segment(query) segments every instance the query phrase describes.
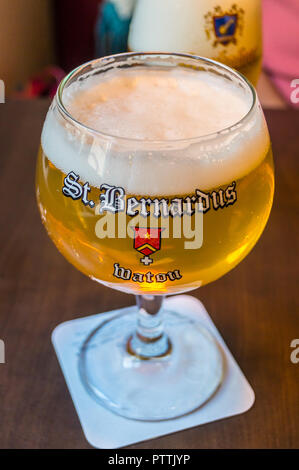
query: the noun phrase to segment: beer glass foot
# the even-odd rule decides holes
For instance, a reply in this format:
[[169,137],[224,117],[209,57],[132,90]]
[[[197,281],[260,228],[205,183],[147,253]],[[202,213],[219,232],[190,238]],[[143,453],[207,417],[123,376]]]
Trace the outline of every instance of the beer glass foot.
[[216,342],[210,333],[197,321],[191,316],[178,314],[173,311],[161,311],[163,317],[164,331],[158,338],[161,344],[161,338],[165,334],[165,344],[158,347],[165,347],[165,353],[157,354],[153,357],[135,354],[130,348],[138,318],[135,307],[128,308],[128,313],[117,316],[103,323],[91,333],[84,343],[80,352],[79,363],[80,375],[85,387],[94,399],[115,413],[131,419],[156,421],[175,418],[193,411],[205,403],[215,392],[221,383],[223,375],[223,360],[221,352]]

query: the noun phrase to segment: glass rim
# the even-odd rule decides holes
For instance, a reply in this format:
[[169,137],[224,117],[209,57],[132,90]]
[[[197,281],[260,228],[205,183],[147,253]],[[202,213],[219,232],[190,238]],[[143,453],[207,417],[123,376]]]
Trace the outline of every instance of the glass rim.
[[[251,115],[257,103],[257,97],[255,88],[243,74],[236,70],[220,62],[202,56],[184,53],[160,52],[127,52],[102,57],[88,61],[77,67],[71,71],[63,78],[58,87],[55,97],[59,110],[63,117],[72,124],[81,129],[104,139],[113,140],[123,142],[139,143],[166,145],[188,143],[196,143],[207,140],[211,140],[223,135],[233,132],[243,125]],[[252,99],[251,104],[247,112],[236,123],[214,132],[203,135],[186,138],[172,139],[147,139],[127,137],[116,135],[98,130],[88,126],[75,118],[72,115],[66,108],[63,102],[63,92],[65,87],[68,83],[76,74],[80,74],[84,69],[95,64],[101,64],[105,65],[111,63],[111,60],[120,58],[145,57],[147,56],[152,57],[166,57],[183,58],[203,62],[210,65],[216,66],[239,79],[249,91]]]

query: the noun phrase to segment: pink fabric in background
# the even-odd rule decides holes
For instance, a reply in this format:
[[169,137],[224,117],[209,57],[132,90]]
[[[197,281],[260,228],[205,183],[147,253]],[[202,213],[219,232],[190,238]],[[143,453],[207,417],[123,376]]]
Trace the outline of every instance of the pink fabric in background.
[[268,72],[272,81],[289,105],[299,108],[299,103],[292,103],[290,97],[293,90],[290,85],[293,79],[299,79],[299,0],[263,0],[263,45],[264,55],[263,62],[265,70]]

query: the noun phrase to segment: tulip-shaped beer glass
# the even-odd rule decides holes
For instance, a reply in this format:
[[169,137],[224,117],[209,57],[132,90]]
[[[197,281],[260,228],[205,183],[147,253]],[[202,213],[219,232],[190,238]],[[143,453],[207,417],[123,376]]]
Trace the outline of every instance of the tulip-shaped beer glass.
[[217,279],[238,264],[250,251],[262,233],[271,209],[274,186],[272,155],[267,127],[254,88],[237,72],[212,60],[181,54],[145,53],[127,53],[95,60],[76,69],[63,80],[49,110],[43,129],[37,167],[37,198],[42,220],[52,240],[68,261],[92,279],[112,288],[136,295],[137,305],[99,325],[82,344],[79,359],[80,374],[85,387],[96,400],[116,413],[131,418],[143,420],[158,420],[176,417],[196,409],[210,398],[220,385],[223,377],[223,358],[217,343],[209,332],[193,317],[163,308],[164,295],[189,291]]

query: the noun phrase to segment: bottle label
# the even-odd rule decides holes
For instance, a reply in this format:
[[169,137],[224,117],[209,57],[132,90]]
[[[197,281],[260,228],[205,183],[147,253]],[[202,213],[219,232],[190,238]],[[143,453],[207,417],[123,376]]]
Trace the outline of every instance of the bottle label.
[[214,9],[204,14],[206,38],[214,51],[213,58],[235,68],[239,68],[248,64],[258,59],[261,54],[261,40],[259,32],[260,28],[258,24],[259,20],[258,16],[254,16],[252,11],[248,11],[234,3],[230,8],[223,8],[220,6],[215,6]]

